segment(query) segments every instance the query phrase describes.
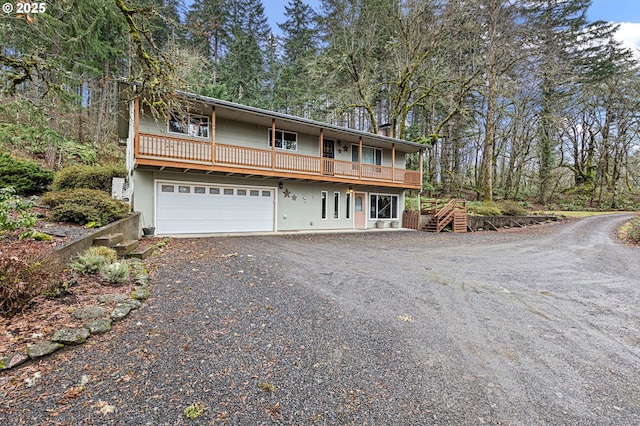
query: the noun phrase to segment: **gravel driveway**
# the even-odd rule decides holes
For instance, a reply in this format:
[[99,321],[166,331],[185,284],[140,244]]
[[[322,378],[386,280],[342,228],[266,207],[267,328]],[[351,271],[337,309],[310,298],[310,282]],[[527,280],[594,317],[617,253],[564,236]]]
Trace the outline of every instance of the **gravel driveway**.
[[[640,250],[617,243],[612,230],[631,216],[600,216],[513,233],[435,234],[416,232],[388,232],[173,240],[168,251],[153,259],[153,297],[111,333],[1,376],[0,424],[214,424],[379,425],[476,424],[525,425],[554,424],[615,425],[640,424]],[[182,412],[193,403],[205,410],[196,420],[188,420]],[[24,379],[32,379],[41,375],[30,388]]]

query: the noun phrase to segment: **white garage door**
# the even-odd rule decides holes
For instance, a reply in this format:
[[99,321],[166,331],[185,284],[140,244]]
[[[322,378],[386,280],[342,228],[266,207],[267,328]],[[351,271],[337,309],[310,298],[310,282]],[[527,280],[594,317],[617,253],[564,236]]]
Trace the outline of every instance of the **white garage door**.
[[168,234],[270,231],[274,231],[275,188],[269,188],[226,185],[167,182],[156,182],[156,233],[161,234]]

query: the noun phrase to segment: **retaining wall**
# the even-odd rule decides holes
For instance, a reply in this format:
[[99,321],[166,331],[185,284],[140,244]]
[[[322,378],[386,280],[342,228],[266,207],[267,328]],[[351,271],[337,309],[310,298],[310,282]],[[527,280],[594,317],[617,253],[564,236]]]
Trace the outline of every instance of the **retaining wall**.
[[86,250],[92,246],[94,238],[105,235],[122,233],[125,240],[136,240],[140,238],[140,212],[134,212],[125,218],[100,228],[92,233],[78,238],[56,249],[55,252],[56,256],[65,264],[76,254]]
[[479,216],[467,215],[467,224],[469,229],[476,231],[481,229],[488,230],[494,230],[498,228],[511,227],[520,227],[530,225],[539,224],[551,221],[555,221],[559,220],[556,216],[548,215],[516,216]]

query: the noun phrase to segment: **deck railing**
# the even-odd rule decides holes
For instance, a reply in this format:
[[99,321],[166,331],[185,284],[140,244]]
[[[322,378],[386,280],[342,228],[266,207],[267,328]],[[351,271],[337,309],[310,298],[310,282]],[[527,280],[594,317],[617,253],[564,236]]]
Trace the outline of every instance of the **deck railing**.
[[271,170],[304,174],[329,176],[374,181],[396,182],[411,185],[420,185],[420,172],[384,166],[371,165],[339,160],[309,156],[278,151],[266,150],[215,143],[215,158],[212,157],[212,144],[208,141],[193,140],[139,133],[138,157],[165,160],[179,160],[201,164],[227,166],[242,168],[262,170]]

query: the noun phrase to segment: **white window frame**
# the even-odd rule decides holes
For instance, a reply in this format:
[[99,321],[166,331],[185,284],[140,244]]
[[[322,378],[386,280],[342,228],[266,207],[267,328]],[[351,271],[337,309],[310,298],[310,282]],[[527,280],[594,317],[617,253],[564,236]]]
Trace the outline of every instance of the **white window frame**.
[[[276,129],[275,132],[276,141],[275,148],[278,149],[288,151],[297,151],[298,139],[298,134],[294,132],[287,131],[279,129]],[[293,147],[289,146],[285,146],[284,142],[285,140],[285,134],[294,136],[293,143]],[[271,149],[272,143],[272,129],[268,129],[268,145]],[[287,141],[292,141],[291,139],[287,139]]]
[[328,191],[321,191],[321,219],[323,220],[327,220],[328,214]]
[[333,218],[335,220],[339,220],[340,218],[340,194],[339,190],[334,192],[333,203],[334,207]]
[[[383,164],[384,152],[382,148],[362,145],[363,151],[363,157],[365,157],[364,150],[367,149],[373,150],[374,156],[373,154],[374,161],[373,163],[367,162],[361,162],[359,158],[360,155],[359,150],[359,145],[353,143],[351,147],[352,151],[352,162],[353,162],[378,166],[382,166]],[[380,164],[376,164],[376,161],[379,157],[380,161]],[[378,157],[375,153],[379,151],[381,156]]]
[[346,194],[346,200],[345,198],[346,206],[346,219],[351,219],[351,211],[352,205],[351,207],[352,199],[351,194],[352,194],[349,190]]
[[[202,139],[209,139],[211,133],[210,130],[210,120],[208,116],[196,114],[187,113],[184,119],[177,120],[172,113],[167,122],[167,131],[169,134],[184,135]],[[171,122],[179,123],[177,122],[182,122],[183,129],[184,131],[172,129]],[[207,130],[205,135],[201,134],[203,128]]]
[[[399,208],[400,196],[396,194],[370,193],[369,196],[369,220],[398,220],[399,214]],[[390,204],[390,217],[380,217],[380,212],[378,206],[380,197],[391,197]],[[393,208],[393,200],[394,196],[396,199],[396,207],[394,212]],[[373,214],[374,205],[375,207],[375,217]],[[371,197],[375,197],[375,204]]]

